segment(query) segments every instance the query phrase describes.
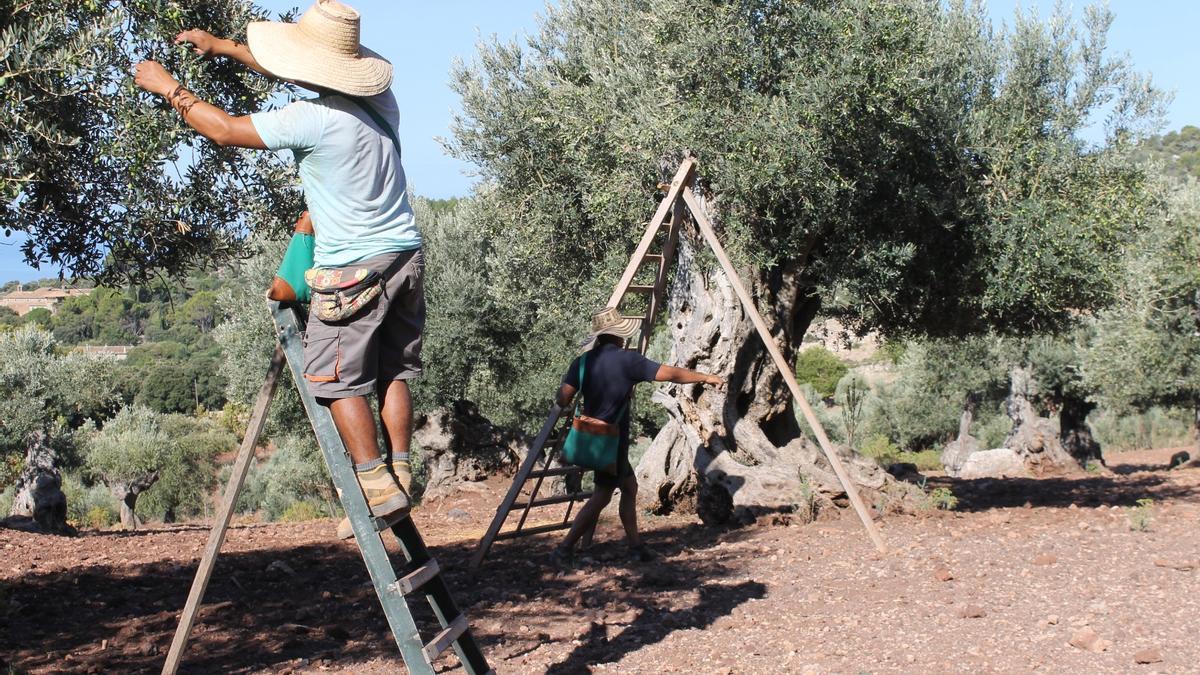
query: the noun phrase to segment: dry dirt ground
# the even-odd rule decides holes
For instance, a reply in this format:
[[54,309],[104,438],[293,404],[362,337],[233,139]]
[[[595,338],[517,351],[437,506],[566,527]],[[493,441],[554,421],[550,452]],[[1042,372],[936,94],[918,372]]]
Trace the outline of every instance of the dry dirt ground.
[[[645,564],[627,563],[615,521],[609,520],[577,570],[563,573],[544,564],[554,536],[498,543],[477,580],[464,574],[467,560],[503,489],[502,481],[422,508],[415,515],[494,668],[501,673],[652,673],[1119,672],[1200,672],[1200,467],[1165,471],[1171,450],[1126,453],[1109,459],[1114,473],[1065,479],[968,481],[930,480],[951,487],[960,499],[958,512],[885,518],[881,526],[892,551],[876,554],[853,517],[804,525],[765,524],[732,530],[710,529],[688,517],[642,518],[648,540],[663,559]],[[155,672],[160,668],[207,533],[200,525],[134,533],[90,532],[72,539],[0,530],[0,665],[31,672]],[[354,546],[332,539],[332,520],[299,524],[243,525],[231,530],[185,662],[186,672],[395,672],[403,669]],[[437,664],[444,670],[458,666],[450,652]]]

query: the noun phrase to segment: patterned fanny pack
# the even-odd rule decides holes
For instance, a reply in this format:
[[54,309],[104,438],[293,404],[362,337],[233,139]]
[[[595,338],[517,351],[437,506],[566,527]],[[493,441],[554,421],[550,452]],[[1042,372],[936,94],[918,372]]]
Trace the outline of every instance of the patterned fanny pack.
[[321,321],[329,323],[348,320],[357,314],[369,303],[382,293],[385,275],[363,266],[349,266],[336,268],[313,268],[306,271],[305,278],[311,292],[311,309]]

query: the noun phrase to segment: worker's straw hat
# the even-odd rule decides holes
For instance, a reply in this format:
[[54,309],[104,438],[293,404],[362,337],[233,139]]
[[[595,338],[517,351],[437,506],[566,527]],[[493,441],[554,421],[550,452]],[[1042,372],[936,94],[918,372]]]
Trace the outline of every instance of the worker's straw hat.
[[354,96],[370,96],[381,93],[391,86],[393,68],[389,61],[360,44],[360,15],[356,10],[335,0],[318,0],[300,18],[298,23],[252,22],[247,26],[247,44],[254,58],[266,70],[278,77],[304,85],[311,85]]
[[629,338],[636,334],[641,326],[641,320],[637,318],[631,318],[621,315],[616,307],[607,307],[592,315],[592,328],[591,332],[581,345],[580,352],[590,351],[595,344],[596,338],[602,335],[612,335],[623,338]]

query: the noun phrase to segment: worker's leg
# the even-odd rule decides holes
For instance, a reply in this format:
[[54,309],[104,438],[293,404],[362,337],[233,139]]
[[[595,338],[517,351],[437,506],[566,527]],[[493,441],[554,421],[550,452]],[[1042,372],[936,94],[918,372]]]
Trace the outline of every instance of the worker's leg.
[[407,494],[411,495],[411,480],[410,449],[413,426],[413,418],[411,394],[406,380],[393,380],[389,382],[381,382],[378,391],[380,414],[389,463],[401,487]]
[[412,398],[407,381],[420,375],[423,368],[421,353],[426,312],[423,285],[424,259],[422,250],[402,252],[397,260],[397,270],[389,280],[386,288],[389,304],[389,310],[383,322],[379,356],[380,374],[377,386],[380,405],[380,414],[391,467],[404,490],[411,495],[411,468],[409,455],[413,428]]
[[339,433],[355,465],[367,464],[382,457],[377,442],[377,433],[373,412],[365,396],[356,396],[347,398],[321,401],[328,406]]
[[580,510],[565,538],[559,546],[560,550],[570,553],[584,533],[595,526],[603,509],[611,502],[614,487],[597,485],[592,495]]
[[395,272],[412,254],[393,253],[374,257],[358,264],[363,268],[379,272],[387,277],[383,292],[350,318],[332,323],[324,323],[315,312],[310,314],[305,336],[305,377],[314,396],[329,408],[336,426],[355,465],[356,476],[373,514],[377,517],[394,516],[410,507],[408,496],[400,488],[381,455],[373,412],[366,397],[376,390],[379,380],[389,381],[394,378],[384,373],[381,344],[388,338],[387,319],[392,313],[391,300],[396,290]]
[[621,478],[620,485],[619,512],[621,521],[625,531],[627,541],[630,547],[635,548],[642,546],[642,541],[638,530],[637,513],[637,496],[638,484],[635,475],[628,475]]

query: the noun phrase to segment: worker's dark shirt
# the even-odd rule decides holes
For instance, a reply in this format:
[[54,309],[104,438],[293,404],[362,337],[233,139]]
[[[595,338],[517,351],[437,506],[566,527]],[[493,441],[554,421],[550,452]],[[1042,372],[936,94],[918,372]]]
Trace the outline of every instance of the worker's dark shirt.
[[600,345],[574,360],[561,381],[579,391],[579,358],[586,358],[582,390],[583,402],[583,414],[612,423],[620,423],[623,447],[629,442],[629,414],[618,420],[622,409],[631,395],[633,386],[639,382],[655,381],[660,364],[643,356],[635,351],[627,350],[610,343]]

